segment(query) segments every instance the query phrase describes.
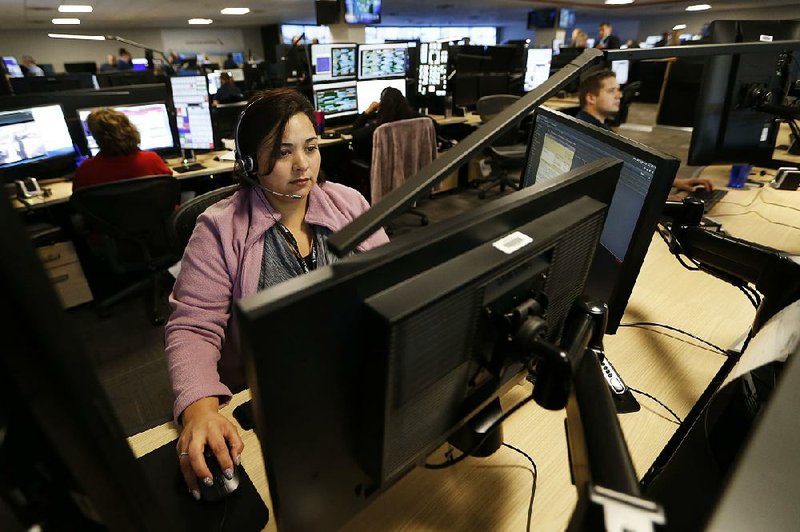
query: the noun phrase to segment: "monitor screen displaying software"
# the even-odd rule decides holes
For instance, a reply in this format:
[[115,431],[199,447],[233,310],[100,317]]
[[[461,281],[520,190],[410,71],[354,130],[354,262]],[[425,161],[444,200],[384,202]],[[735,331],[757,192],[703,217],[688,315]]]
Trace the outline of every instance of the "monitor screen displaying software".
[[364,113],[372,102],[379,102],[383,90],[388,87],[393,87],[399,90],[406,97],[406,83],[404,78],[397,78],[393,79],[379,79],[360,81],[357,82],[357,91],[358,113]]
[[214,139],[210,107],[210,100],[207,85],[207,78],[203,76],[180,76],[169,78],[172,90],[172,97],[176,113],[176,120],[179,142],[181,149],[189,149],[214,150]]
[[445,96],[447,92],[448,74],[448,60],[449,56],[447,43],[438,42],[420,43],[418,77],[418,93],[423,95],[430,94],[438,96]]
[[3,56],[3,61],[5,68],[7,72],[10,77],[25,77],[15,57],[9,56]]
[[388,43],[386,44],[364,44],[358,46],[359,58],[359,69],[358,80],[398,76],[404,76],[406,72],[408,50],[407,49],[407,43]]
[[629,60],[620,60],[618,61],[612,61],[612,71],[615,73],[618,84],[623,85],[628,82],[630,62]]
[[563,173],[604,157],[622,160],[623,166],[618,184],[609,208],[590,276],[588,293],[607,302],[609,306],[609,332],[614,332],[619,323],[645,255],[658,219],[679,165],[679,160],[609,132],[604,131],[547,108],[538,108],[536,114],[535,125],[531,136],[523,179],[523,187],[559,178]]
[[74,153],[73,143],[60,105],[48,105],[4,111],[0,111],[0,168],[4,168],[31,163],[59,156],[70,155]]
[[544,48],[542,49],[528,49],[527,53],[526,68],[523,89],[525,92],[529,92],[543,83],[549,78],[550,74],[553,53],[553,49]]
[[[141,138],[140,149],[145,150],[174,148],[174,141],[169,121],[169,116],[164,102],[112,107],[127,116],[129,120],[138,130]],[[87,126],[87,118],[94,108],[90,109],[79,109],[78,113],[90,152],[94,157],[100,149]]]
[[356,65],[356,55],[357,45],[353,44],[313,44],[311,47],[311,57],[312,79],[314,83],[325,81],[342,81],[350,79],[355,79],[357,74]]
[[326,118],[334,118],[358,114],[357,81],[349,81],[347,82],[318,84],[313,86],[314,104],[316,110],[324,112]]

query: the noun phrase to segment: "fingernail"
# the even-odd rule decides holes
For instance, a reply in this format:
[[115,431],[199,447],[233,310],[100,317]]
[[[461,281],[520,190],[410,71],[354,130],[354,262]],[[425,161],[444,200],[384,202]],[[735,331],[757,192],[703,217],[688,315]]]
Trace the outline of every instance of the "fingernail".
[[241,463],[241,455],[238,455],[236,458],[236,464],[238,467]]
[[231,480],[233,476],[233,469],[231,468],[225,469],[223,473],[226,478],[226,479]]
[[199,490],[194,489],[196,490],[191,490],[191,493],[194,499],[198,501],[200,500],[201,496]]
[[213,486],[213,479],[210,477],[205,477],[207,478],[203,478],[202,481],[206,486],[211,487]]

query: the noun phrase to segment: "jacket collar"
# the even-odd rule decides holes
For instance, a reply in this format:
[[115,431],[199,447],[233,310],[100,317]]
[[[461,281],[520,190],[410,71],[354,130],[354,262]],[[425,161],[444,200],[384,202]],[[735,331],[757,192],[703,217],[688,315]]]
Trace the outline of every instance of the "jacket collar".
[[[250,215],[247,221],[250,227],[246,241],[246,248],[263,238],[265,232],[269,230],[275,223],[281,219],[281,214],[270,205],[264,195],[263,191],[255,187],[243,190],[243,201],[250,205],[248,210]],[[335,233],[348,222],[342,212],[335,206],[323,187],[315,184],[310,191],[305,219],[307,223],[324,227]]]

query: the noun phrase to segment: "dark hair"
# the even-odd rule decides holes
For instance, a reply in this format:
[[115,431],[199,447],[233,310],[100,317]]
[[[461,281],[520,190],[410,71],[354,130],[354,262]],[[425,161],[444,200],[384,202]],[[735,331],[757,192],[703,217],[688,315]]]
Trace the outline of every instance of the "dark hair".
[[609,22],[601,22],[599,25],[599,27],[607,26],[608,27],[612,27],[611,23]]
[[[268,174],[272,172],[280,152],[281,143],[287,122],[296,114],[301,113],[308,117],[312,124],[315,124],[315,110],[307,98],[295,90],[288,88],[281,88],[262,92],[253,96],[241,117],[237,128],[238,134],[236,150],[241,158],[249,156],[259,165],[258,154],[262,147],[270,147],[267,167],[258,169],[259,174]],[[251,182],[247,179],[241,179],[243,184],[249,186]],[[320,183],[325,181],[320,174],[317,181]]]
[[91,112],[87,118],[87,126],[98,145],[103,155],[117,156],[130,154],[137,151],[140,140],[140,135],[138,131],[125,114],[110,108],[102,108]]
[[232,79],[231,75],[227,72],[222,72],[220,75],[220,81],[223,82],[228,82],[232,80]]
[[602,69],[591,74],[582,80],[579,87],[579,102],[582,109],[586,103],[586,96],[589,94],[598,95],[604,80],[616,76],[613,71],[606,69]]
[[405,119],[413,118],[417,115],[409,105],[406,99],[400,91],[393,87],[387,87],[382,91],[380,101],[379,109],[376,120],[378,125]]

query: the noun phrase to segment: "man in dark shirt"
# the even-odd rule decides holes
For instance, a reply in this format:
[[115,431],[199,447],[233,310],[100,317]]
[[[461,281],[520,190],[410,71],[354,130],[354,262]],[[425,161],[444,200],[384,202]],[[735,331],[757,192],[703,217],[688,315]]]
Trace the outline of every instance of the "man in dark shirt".
[[[594,72],[582,80],[579,89],[579,97],[581,108],[575,118],[593,125],[610,131],[612,129],[604,122],[619,111],[621,96],[620,88],[613,71],[605,69]],[[703,178],[682,178],[674,180],[673,186],[682,191],[691,191],[699,189],[712,190],[713,187],[710,180]],[[678,196],[671,196],[667,199],[678,200]]]
[[222,72],[220,75],[220,88],[211,99],[220,104],[236,102],[243,100],[244,98],[242,93],[236,85],[231,76],[226,72]]
[[615,35],[613,35],[613,28],[609,22],[604,22],[599,25],[598,35],[599,39],[594,48],[603,49],[616,49],[620,48],[621,40]]
[[228,53],[226,58],[223,64],[223,68],[226,69],[235,69],[239,68],[239,66],[233,58],[233,54],[232,53]]
[[591,74],[582,80],[579,89],[579,98],[581,109],[576,117],[581,120],[599,127],[609,130],[611,129],[604,121],[619,112],[621,92],[614,73],[609,70],[601,70]]

